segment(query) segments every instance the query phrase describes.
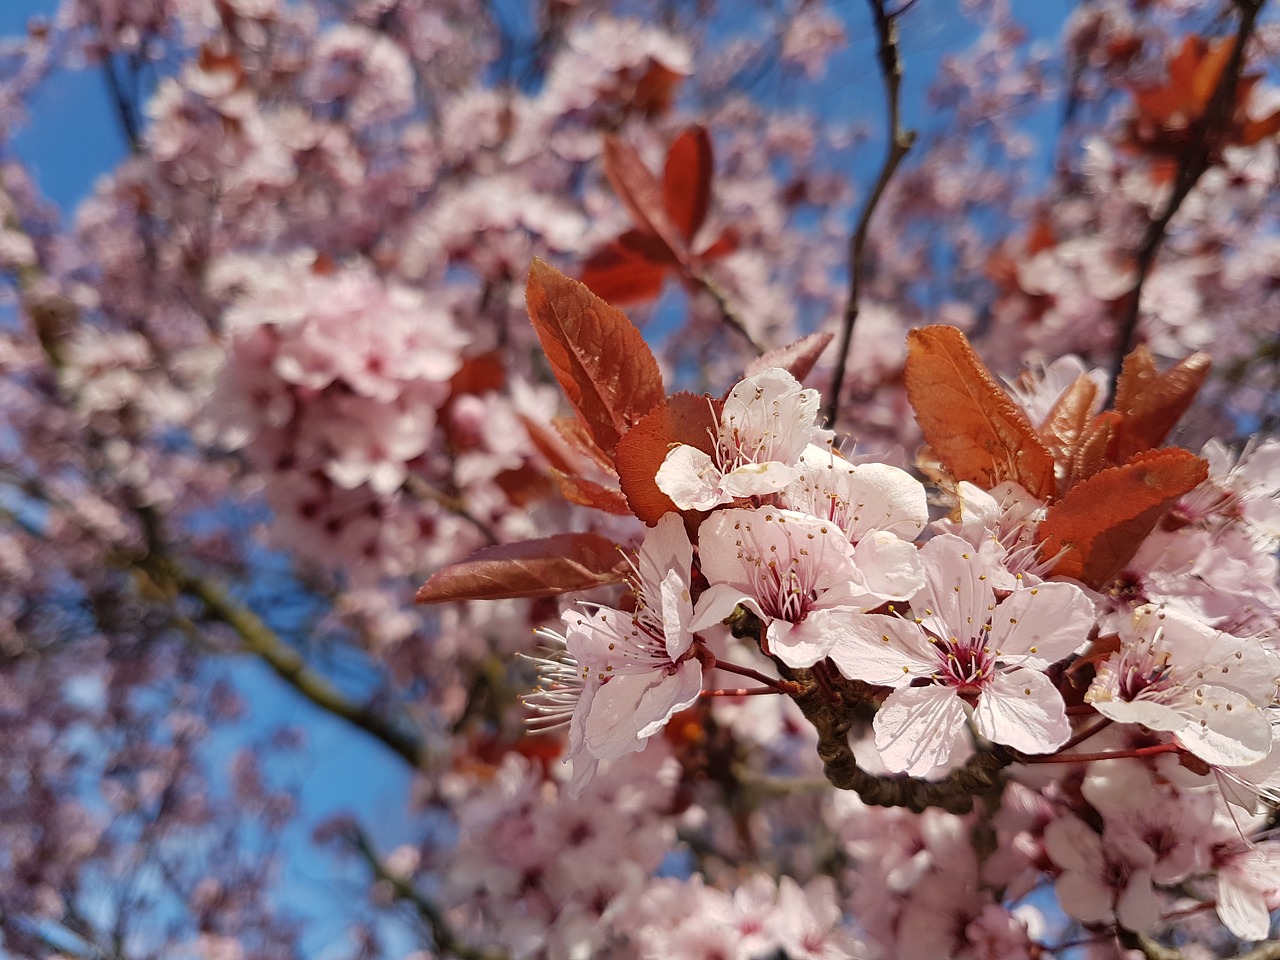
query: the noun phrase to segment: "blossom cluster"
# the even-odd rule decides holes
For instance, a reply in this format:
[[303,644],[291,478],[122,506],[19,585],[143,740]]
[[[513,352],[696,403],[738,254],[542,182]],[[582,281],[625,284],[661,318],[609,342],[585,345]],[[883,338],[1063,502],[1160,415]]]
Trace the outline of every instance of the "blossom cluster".
[[[905,469],[872,458],[843,456],[817,422],[819,395],[776,366],[747,377],[727,393],[706,445],[672,443],[654,479],[672,506],[645,534],[632,565],[627,602],[619,608],[584,601],[562,614],[562,631],[542,630],[550,644],[540,688],[526,699],[543,729],[567,722],[572,791],[581,791],[601,765],[638,750],[702,698],[770,693],[804,697],[821,690],[836,703],[862,702],[875,710],[868,735],[853,746],[861,765],[884,774],[941,780],[978,752],[996,752],[1014,765],[995,827],[1012,832],[1000,867],[950,855],[938,862],[939,884],[985,892],[967,905],[955,899],[969,943],[1027,944],[1027,923],[1000,908],[999,888],[1053,879],[1062,911],[1084,923],[1110,923],[1144,935],[1155,930],[1181,886],[1217,878],[1217,915],[1239,938],[1265,938],[1268,909],[1280,905],[1280,864],[1273,841],[1249,841],[1247,832],[1280,788],[1280,606],[1275,588],[1280,443],[1269,440],[1235,460],[1211,444],[1209,476],[1180,497],[1119,573],[1104,583],[1062,574],[1037,532],[1055,498],[1037,497],[1011,479],[987,489],[966,480],[945,485],[950,513],[931,522],[926,487]],[[777,671],[777,678],[726,659],[730,633],[753,642]],[[1059,400],[1052,378],[1022,385],[1029,419]],[[755,677],[763,687],[715,689],[713,670]],[[1073,767],[1087,771],[1073,790],[1039,774]],[[910,938],[892,923],[882,931],[905,957]],[[866,836],[852,848],[866,857],[885,837]],[[893,896],[915,897],[924,880],[916,879]]]

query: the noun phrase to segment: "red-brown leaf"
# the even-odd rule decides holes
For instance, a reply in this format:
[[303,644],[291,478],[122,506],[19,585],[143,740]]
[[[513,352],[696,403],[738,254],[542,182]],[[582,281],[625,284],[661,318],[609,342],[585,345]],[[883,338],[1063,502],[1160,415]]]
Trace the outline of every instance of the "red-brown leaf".
[[608,487],[584,477],[553,470],[553,475],[565,499],[571,502],[616,515],[629,516],[631,512],[626,499],[619,489]]
[[416,602],[425,604],[461,600],[548,597],[620,582],[626,578],[630,568],[613,542],[594,533],[569,533],[546,538],[484,548],[464,560],[437,571],[417,592]]
[[697,254],[698,259],[705,262],[725,257],[737,251],[740,245],[740,238],[738,232],[733,226],[725,228],[720,234],[715,241]]
[[569,448],[583,458],[593,463],[599,468],[609,474],[614,474],[613,458],[598,447],[589,431],[581,420],[568,417],[555,417],[551,422],[556,432]]
[[465,358],[460,368],[450,380],[450,396],[465,394],[479,395],[488,392],[500,390],[505,386],[506,372],[500,351],[491,351]]
[[1121,413],[1135,405],[1142,392],[1158,375],[1158,370],[1149,349],[1144,345],[1140,345],[1124,358],[1120,374],[1116,382],[1116,392],[1113,409]]
[[1039,431],[1059,468],[1059,480],[1064,477],[1093,419],[1092,409],[1097,393],[1097,385],[1085,375],[1081,375],[1057,399],[1041,425]]
[[501,489],[510,503],[517,507],[526,507],[539,500],[545,499],[552,494],[554,487],[544,472],[529,464],[525,464],[519,467],[502,471],[493,478],[495,485]]
[[660,240],[637,230],[629,230],[593,254],[586,261],[581,279],[596,295],[608,302],[617,304],[642,302],[656,298],[661,292],[668,269],[675,263],[665,245]]
[[1015,480],[1037,498],[1050,496],[1054,490],[1053,457],[1020,408],[1006,394],[979,359],[962,332],[952,326],[936,325],[912,330],[908,336],[908,354],[903,375],[909,399],[927,443],[955,480],[966,480],[988,489],[1005,480]]
[[812,370],[822,352],[834,337],[829,331],[809,335],[785,346],[769,351],[752,361],[746,368],[744,376],[754,376],[771,367],[778,367],[788,370],[797,380],[802,381]]
[[599,298],[584,285],[567,277],[541,260],[535,260],[530,270],[526,295],[529,314],[552,369],[570,403],[595,442],[604,451],[611,454],[620,436],[665,398],[660,370],[642,335],[625,315]]
[[1271,137],[1280,132],[1280,111],[1277,111],[1262,119],[1258,120],[1249,120],[1244,124],[1239,137],[1240,144],[1244,146],[1251,146]]
[[1095,417],[1092,423],[1088,426],[1076,447],[1063,480],[1063,491],[1095,474],[1105,467],[1119,465],[1113,460],[1114,441],[1120,420],[1120,416],[1112,411],[1105,411]]
[[708,397],[687,393],[679,393],[670,397],[665,405],[654,410],[624,435],[617,447],[616,456],[620,485],[632,512],[645,523],[653,525],[666,513],[678,508],[656,485],[655,476],[672,445],[683,443],[692,445],[710,454],[714,449],[712,437],[718,418],[717,402]]
[[1057,575],[1072,577],[1099,589],[1121,572],[1138,548],[1175,501],[1207,478],[1207,462],[1178,447],[1143,452],[1124,465],[1105,469],[1070,489],[1061,500],[1050,506],[1036,534],[1046,558],[1064,551],[1053,571]]
[[[1116,458],[1123,462],[1138,452],[1159,446],[1193,402],[1210,371],[1212,361],[1206,353],[1196,353],[1186,358],[1162,374],[1156,372],[1148,352],[1145,361],[1122,395],[1118,390],[1115,411],[1121,415],[1116,444]],[[1129,368],[1128,357],[1122,371],[1127,372]]]
[[704,127],[694,126],[685,130],[672,144],[665,163],[662,183],[665,209],[689,246],[706,218],[709,208],[714,165],[711,140]]
[[656,177],[645,165],[635,150],[615,138],[606,138],[603,150],[603,157],[605,174],[637,227],[662,241],[677,261],[683,264],[688,263],[688,248],[683,237],[666,210],[663,186]]
[[552,468],[564,472],[572,472],[575,466],[562,446],[564,441],[539,421],[521,413],[520,418],[534,446]]

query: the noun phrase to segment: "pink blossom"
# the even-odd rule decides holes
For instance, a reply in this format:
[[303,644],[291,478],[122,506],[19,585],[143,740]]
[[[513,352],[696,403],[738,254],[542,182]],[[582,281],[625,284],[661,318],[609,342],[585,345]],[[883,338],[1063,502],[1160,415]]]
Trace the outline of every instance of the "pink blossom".
[[638,750],[679,711],[695,703],[701,690],[701,665],[693,653],[691,577],[692,548],[679,515],[670,512],[648,532],[637,556],[632,584],[637,604],[633,614],[602,606],[564,612],[565,636],[543,630],[542,635],[564,646],[564,654],[554,653],[544,661],[544,680],[539,690],[525,699],[538,716],[537,724],[541,729],[568,720],[570,741],[566,760],[574,763],[573,789],[579,793],[601,760],[610,760]]
[[[913,619],[877,614],[854,617],[829,654],[845,676],[895,688],[875,716],[876,746],[889,770],[919,775],[946,761],[963,739],[969,710],[981,735],[1027,753],[1049,753],[1065,742],[1071,733],[1061,696],[1041,670],[1082,646],[1092,626],[1092,603],[1077,586],[1065,583],[1021,584],[1001,600],[995,588],[1008,576],[998,564],[998,549],[978,550],[956,536],[942,535],[927,542],[919,552],[926,574],[926,584],[910,598]],[[929,682],[922,686],[912,685],[918,678]]]
[[787,371],[772,367],[735,385],[725,402],[716,439],[717,449],[714,457],[690,445],[680,444],[668,453],[656,476],[657,486],[682,509],[706,510],[734,499],[777,493],[800,476],[798,460],[815,435],[815,424],[820,398],[816,391],[803,389]]
[[1216,847],[1213,852],[1214,866],[1218,874],[1216,910],[1224,925],[1235,935],[1245,940],[1264,940],[1269,937],[1271,926],[1270,910],[1280,904],[1280,843],[1272,841],[1254,845],[1246,842],[1229,841]]
[[799,476],[782,491],[781,503],[784,507],[832,521],[844,531],[855,544],[874,531],[883,531],[907,541],[915,539],[929,519],[925,487],[905,471],[886,463],[874,462],[851,463],[832,448],[809,444],[798,458]]
[[839,637],[848,631],[852,616],[891,599],[878,589],[888,583],[903,587],[897,597],[905,596],[923,582],[914,549],[886,533],[887,542],[871,536],[852,548],[844,532],[834,523],[800,513],[767,507],[753,509],[728,509],[716,512],[701,525],[699,533],[699,559],[710,586],[699,598],[692,627],[696,632],[723,621],[740,603],[766,622],[765,649],[793,667],[808,667],[830,653]]
[[1132,837],[1102,837],[1080,820],[1068,815],[1047,825],[1044,839],[1046,852],[1062,871],[1054,885],[1060,906],[1071,916],[1085,923],[1105,923],[1113,919],[1126,929],[1145,933],[1153,929],[1160,917],[1160,904],[1153,891],[1151,870],[1155,857],[1149,847]]
[[1211,764],[1239,766],[1262,760],[1272,748],[1271,726],[1262,708],[1274,703],[1280,663],[1255,640],[1237,637],[1211,628],[1194,618],[1169,609],[1149,605],[1139,608],[1120,628],[1120,648],[1100,666],[1085,698],[1103,715],[1119,722],[1142,724],[1150,729],[1171,732],[1184,747]]

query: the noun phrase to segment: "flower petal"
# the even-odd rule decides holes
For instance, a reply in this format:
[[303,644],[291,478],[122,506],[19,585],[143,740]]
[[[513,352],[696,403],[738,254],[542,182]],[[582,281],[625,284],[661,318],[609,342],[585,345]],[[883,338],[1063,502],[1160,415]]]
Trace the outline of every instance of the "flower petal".
[[1030,667],[1043,668],[1068,656],[1084,643],[1093,624],[1094,605],[1081,589],[1070,583],[1054,582],[1019,588],[998,605],[992,616],[992,626],[989,642],[1006,659],[1016,656]]
[[930,676],[939,666],[938,656],[920,628],[912,622],[901,618],[877,614],[866,614],[850,618],[828,654],[845,677],[883,686],[900,686],[909,683],[912,678]]
[[657,733],[671,718],[674,714],[691,706],[698,700],[702,687],[702,675],[701,664],[695,659],[689,659],[679,664],[673,673],[662,678],[660,682],[649,687],[642,695],[636,706],[636,723],[640,725],[637,736],[643,740]]
[[906,687],[895,690],[885,701],[874,718],[875,744],[888,771],[920,776],[948,760],[966,731],[964,706],[954,689],[939,684],[921,687]]
[[655,477],[656,486],[681,509],[707,510],[730,499],[720,488],[722,473],[706,452],[687,444],[680,444],[668,452]]
[[1187,721],[1184,727],[1175,731],[1178,739],[1189,751],[1211,764],[1222,766],[1236,766],[1255,763],[1265,758],[1272,747],[1271,727],[1265,712],[1243,695],[1222,687],[1206,685],[1196,689],[1198,703],[1186,705],[1182,712]]
[[1071,730],[1061,695],[1049,679],[1037,671],[1020,668],[997,674],[983,690],[974,711],[974,718],[978,731],[989,739],[1028,754],[1050,754],[1069,739]]

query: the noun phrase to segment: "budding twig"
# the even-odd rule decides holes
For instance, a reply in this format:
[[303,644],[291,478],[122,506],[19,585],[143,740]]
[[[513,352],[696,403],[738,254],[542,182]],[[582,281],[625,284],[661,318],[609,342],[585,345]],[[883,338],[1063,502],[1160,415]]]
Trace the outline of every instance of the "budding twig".
[[834,426],[838,415],[840,394],[846,373],[847,359],[853,332],[860,309],[861,288],[865,269],[866,243],[873,215],[892,177],[915,141],[915,131],[904,128],[901,121],[900,92],[902,65],[898,41],[896,18],[910,7],[910,2],[891,14],[881,0],[868,0],[878,41],[877,57],[884,84],[888,133],[886,152],[877,178],[859,216],[850,244],[848,262],[849,288],[826,413],[827,425]]
[[1234,114],[1238,86],[1244,62],[1244,52],[1266,0],[1235,0],[1241,14],[1230,58],[1220,77],[1203,115],[1197,123],[1193,142],[1180,156],[1171,193],[1161,215],[1150,223],[1136,257],[1136,281],[1124,301],[1125,311],[1121,321],[1111,365],[1110,391],[1103,408],[1112,406],[1125,357],[1132,351],[1139,315],[1143,288],[1165,238],[1169,224],[1211,163],[1212,145],[1211,135],[1229,124]]

